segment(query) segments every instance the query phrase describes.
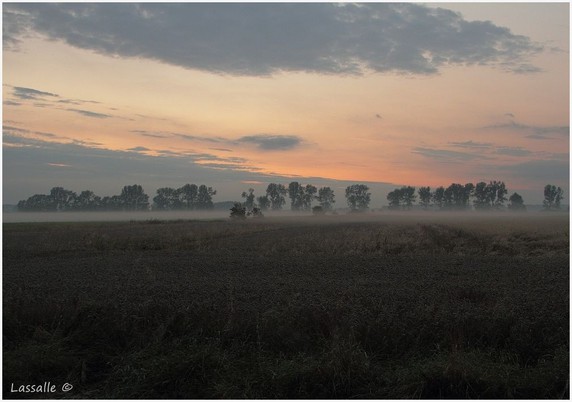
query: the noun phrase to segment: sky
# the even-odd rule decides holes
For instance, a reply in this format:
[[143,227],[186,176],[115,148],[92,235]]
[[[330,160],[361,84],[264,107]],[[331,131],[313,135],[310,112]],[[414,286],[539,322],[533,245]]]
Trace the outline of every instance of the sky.
[[261,196],[269,183],[299,182],[334,188],[338,207],[346,207],[343,190],[348,184],[365,183],[372,189],[372,208],[387,205],[386,193],[402,185],[438,187],[456,183],[503,180],[511,194],[518,191],[530,205],[542,202],[544,184],[560,185],[569,195],[569,3],[195,3],[3,3],[3,175],[2,202],[11,204],[59,186],[78,192],[89,189],[101,196],[119,194],[124,185],[141,184],[152,199],[158,187],[179,187],[187,183],[206,184],[218,190],[214,201],[236,200],[251,186]]

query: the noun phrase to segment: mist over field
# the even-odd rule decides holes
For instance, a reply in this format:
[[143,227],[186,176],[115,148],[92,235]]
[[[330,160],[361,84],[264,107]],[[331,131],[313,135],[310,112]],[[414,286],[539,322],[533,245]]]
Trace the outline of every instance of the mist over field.
[[[286,209],[281,211],[264,211],[264,217],[273,219],[286,218],[292,221],[321,223],[339,221],[357,221],[384,220],[392,222],[418,220],[441,220],[448,221],[461,218],[471,218],[480,219],[484,216],[501,217],[505,219],[519,219],[523,217],[535,217],[540,220],[544,217],[554,215],[567,215],[566,211],[556,212],[535,211],[525,212],[499,211],[410,211],[377,211],[361,213],[349,213],[343,209],[334,215],[315,216],[310,212],[293,211]],[[229,218],[229,210],[212,210],[208,211],[133,211],[121,212],[117,211],[105,212],[3,212],[2,219],[4,223],[29,222],[100,222],[184,220],[224,220]]]

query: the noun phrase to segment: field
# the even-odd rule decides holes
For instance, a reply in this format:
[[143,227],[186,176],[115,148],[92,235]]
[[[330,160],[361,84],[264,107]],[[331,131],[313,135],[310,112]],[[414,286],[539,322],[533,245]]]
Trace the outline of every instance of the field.
[[[436,213],[359,215],[315,218],[271,217],[240,222],[227,221],[155,220],[125,222],[37,223],[4,223],[3,233],[3,398],[219,398],[359,398],[395,399],[410,398],[569,398],[569,216],[546,213],[444,215]],[[58,386],[55,393],[14,393],[13,387],[49,382]],[[74,388],[65,394],[60,388],[67,382]]]

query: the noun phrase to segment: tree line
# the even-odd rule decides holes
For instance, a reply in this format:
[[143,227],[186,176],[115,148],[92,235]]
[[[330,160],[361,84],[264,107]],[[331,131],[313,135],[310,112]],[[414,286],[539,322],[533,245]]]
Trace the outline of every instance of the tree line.
[[[388,193],[387,198],[389,204],[388,208],[392,210],[406,210],[411,209],[418,198],[418,205],[426,210],[433,208],[440,210],[467,210],[472,207],[476,210],[500,210],[505,208],[505,204],[508,200],[508,210],[521,211],[526,210],[523,197],[515,192],[507,198],[508,191],[504,182],[500,181],[490,181],[489,183],[480,182],[475,185],[471,183],[462,184],[453,183],[446,188],[441,186],[432,191],[430,187],[420,187],[416,192],[416,188],[411,186],[403,186]],[[559,210],[563,197],[563,190],[559,187],[549,184],[544,187],[544,198],[543,205],[546,210]]]
[[[276,183],[270,183],[267,187],[264,195],[256,197],[254,193],[254,189],[250,188],[240,196],[245,199],[243,203],[237,203],[237,206],[243,206],[248,212],[257,209],[262,211],[271,210],[282,210],[286,203],[286,197],[290,198],[290,209],[293,211],[315,211],[327,212],[334,210],[335,198],[334,190],[327,186],[319,188],[313,185],[309,184],[304,185],[296,181],[289,183],[288,187],[282,184]],[[368,186],[361,184],[357,184],[346,187],[345,194],[348,206],[353,211],[362,211],[368,209],[371,198],[371,194]],[[313,205],[315,201],[318,205]]]
[[58,211],[146,211],[151,207],[155,210],[205,210],[214,208],[212,198],[217,192],[211,188],[204,185],[187,184],[176,189],[166,187],[158,189],[151,206],[149,202],[149,197],[144,191],[141,185],[125,185],[119,195],[101,197],[89,190],[82,191],[79,195],[72,191],[59,187],[52,188],[49,194],[37,194],[18,202],[17,207],[19,211],[49,212]]
[[[213,197],[217,191],[203,184],[186,184],[179,188],[162,187],[157,190],[151,204],[141,185],[125,185],[119,195],[101,197],[88,190],[82,191],[79,195],[72,191],[59,187],[52,188],[49,194],[36,194],[17,203],[18,211],[143,211],[151,209],[156,210],[206,210],[214,208]],[[491,181],[488,183],[480,182],[475,185],[471,183],[461,184],[453,183],[446,188],[441,186],[432,191],[430,187],[419,187],[405,186],[395,189],[387,194],[388,206],[389,210],[405,210],[412,209],[416,202],[422,209],[455,210],[498,210],[506,207],[511,210],[526,210],[522,196],[515,192],[507,198],[508,191],[503,181]],[[302,184],[294,180],[287,186],[277,183],[271,183],[267,186],[265,194],[257,197],[252,188],[242,193],[243,203],[237,203],[245,212],[259,216],[260,211],[273,210],[282,210],[286,203],[286,196],[290,201],[290,209],[294,211],[312,211],[317,214],[333,211],[336,200],[333,189],[327,186],[319,188],[310,184]],[[345,194],[347,205],[351,212],[362,212],[368,210],[371,198],[368,185],[355,184],[346,187]],[[559,210],[564,197],[563,190],[559,187],[549,184],[544,187],[544,208],[548,210]]]

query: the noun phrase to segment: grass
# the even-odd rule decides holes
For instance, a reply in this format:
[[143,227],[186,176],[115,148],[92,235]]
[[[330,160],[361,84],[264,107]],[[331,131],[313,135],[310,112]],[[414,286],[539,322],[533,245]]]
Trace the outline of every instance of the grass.
[[[4,338],[3,362],[3,398],[234,398],[321,398],[395,399],[424,398],[528,398],[551,399],[569,398],[569,233],[567,217],[527,215],[516,218],[502,215],[488,217],[382,216],[295,219],[277,218],[243,222],[166,221],[58,224],[4,224],[3,318]],[[10,384],[34,384],[46,381],[75,386],[69,393],[23,395],[10,393]]]

